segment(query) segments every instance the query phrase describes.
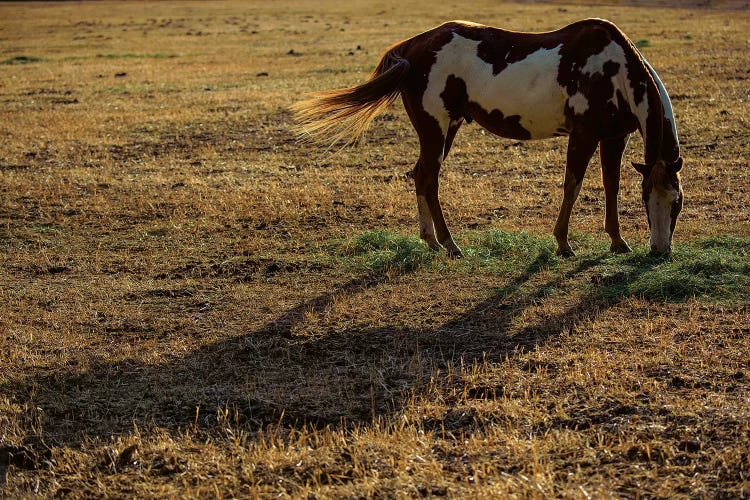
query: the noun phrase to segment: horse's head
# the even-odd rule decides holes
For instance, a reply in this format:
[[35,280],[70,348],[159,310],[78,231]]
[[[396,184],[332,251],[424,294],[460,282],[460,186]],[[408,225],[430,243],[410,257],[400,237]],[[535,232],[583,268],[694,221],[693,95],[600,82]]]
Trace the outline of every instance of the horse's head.
[[669,253],[671,249],[671,241],[677,218],[682,208],[683,200],[683,193],[679,174],[683,161],[681,156],[676,161],[670,162],[659,160],[651,166],[642,164],[632,163],[636,170],[643,175],[642,190],[642,197],[644,202],[650,229],[650,243],[651,251],[657,253]]

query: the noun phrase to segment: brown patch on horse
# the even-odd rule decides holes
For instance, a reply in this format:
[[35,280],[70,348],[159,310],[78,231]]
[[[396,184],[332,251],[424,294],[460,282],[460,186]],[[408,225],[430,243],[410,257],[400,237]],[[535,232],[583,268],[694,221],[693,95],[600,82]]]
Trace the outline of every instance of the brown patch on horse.
[[558,45],[553,41],[539,45],[538,41],[535,43],[525,39],[524,33],[513,33],[514,40],[505,39],[499,42],[497,40],[497,35],[493,34],[491,41],[488,36],[481,37],[477,37],[475,33],[465,33],[466,38],[477,40],[481,42],[478,47],[477,56],[484,61],[493,66],[493,74],[497,75],[511,64],[524,60],[527,56],[541,48],[550,49]]
[[[650,166],[634,163],[634,167],[643,175],[643,179],[642,184],[645,192],[649,193],[655,190],[667,191],[672,190],[679,190],[681,185],[680,180],[679,171],[682,165],[682,157],[672,163],[661,160]],[[646,197],[643,201],[647,201]]]
[[601,19],[587,19],[570,25],[562,30],[575,32],[574,36],[563,47],[561,51],[562,59],[558,76],[559,83],[567,89],[569,95],[573,95],[578,90],[577,83],[581,75],[581,69],[590,57],[599,54],[612,40],[623,47],[626,59],[626,69],[628,75],[639,75],[633,87],[635,103],[637,105],[643,101],[646,91],[646,83],[641,77],[644,69],[639,53],[627,37],[611,22]]
[[592,24],[592,19],[575,23],[564,29],[575,32],[573,37],[565,42],[560,50],[561,60],[557,78],[560,85],[566,89],[568,95],[573,95],[580,90],[579,83],[581,76],[581,71],[590,57],[599,53],[612,41],[610,23],[602,22],[583,30],[576,32],[576,27],[582,23]]
[[[586,127],[597,131],[600,135],[605,137],[621,135],[623,130],[635,130],[638,126],[637,117],[631,112],[629,104],[620,89],[616,89],[612,79],[621,69],[621,63],[613,61],[604,62],[601,72],[584,73],[583,69],[591,58],[603,52],[606,47],[613,42],[621,46],[626,57],[625,68],[633,64],[626,46],[622,47],[624,36],[612,23],[601,20],[590,20],[586,22],[590,29],[581,31],[569,42],[563,45],[561,52],[561,61],[558,74],[558,81],[571,96],[578,94],[584,96],[589,107],[576,118],[576,112],[569,102],[565,110],[568,121],[581,121]],[[643,91],[634,88],[634,96],[636,103],[643,101]],[[580,23],[574,23],[569,29]]]

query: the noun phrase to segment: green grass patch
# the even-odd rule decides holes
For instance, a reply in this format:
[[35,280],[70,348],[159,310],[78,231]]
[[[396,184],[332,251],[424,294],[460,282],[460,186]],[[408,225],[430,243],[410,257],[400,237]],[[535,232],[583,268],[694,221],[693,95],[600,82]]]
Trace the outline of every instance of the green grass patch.
[[344,244],[344,253],[356,258],[357,265],[372,273],[401,272],[410,272],[430,264],[437,254],[430,251],[424,243],[416,236],[405,236],[386,231],[370,231],[357,236]]
[[15,65],[33,63],[42,61],[43,59],[39,57],[33,56],[27,56],[23,55],[21,56],[17,56],[13,57],[0,61],[0,65]]
[[624,296],[638,296],[652,300],[681,302],[694,297],[730,305],[750,305],[750,238],[717,237],[682,244],[668,257],[655,256],[640,252],[624,256],[612,256],[604,261],[592,278],[592,283],[599,286],[599,291],[602,296],[612,299]]
[[555,267],[561,260],[554,254],[555,248],[554,243],[549,237],[542,237],[524,232],[509,232],[497,230],[486,232],[472,233],[468,234],[468,243],[465,248],[466,264],[470,266],[476,266],[501,273],[511,273],[516,271],[520,268],[529,270],[529,266],[536,266],[535,271],[550,267]]
[[[750,304],[750,238],[724,237],[712,238],[680,244],[670,256],[659,256],[640,251],[625,255],[613,255],[605,250],[606,246],[595,240],[578,247],[579,258],[561,259],[554,254],[555,245],[551,238],[520,232],[495,231],[467,233],[463,245],[465,259],[452,262],[441,252],[433,252],[416,236],[406,236],[386,231],[370,231],[356,236],[342,244],[336,251],[350,266],[374,274],[407,273],[422,269],[444,272],[491,273],[506,276],[521,275],[526,277],[549,270],[566,273],[566,280],[578,280],[585,289],[607,300],[616,301],[624,297],[640,297],[655,301],[680,302],[693,298],[730,305],[744,306]],[[585,255],[594,252],[594,258]]]
[[[465,258],[457,261],[450,267],[455,270],[481,270],[503,274],[511,273],[526,269],[533,265],[537,266],[536,270],[555,265],[559,260],[554,254],[554,247],[551,240],[523,232],[515,233],[500,231],[469,233],[463,247]],[[444,251],[434,252],[429,250],[425,243],[416,236],[406,236],[382,230],[367,232],[356,236],[343,244],[343,254],[355,258],[355,265],[373,273],[398,272],[412,272],[419,268],[431,267],[445,270],[449,262]]]

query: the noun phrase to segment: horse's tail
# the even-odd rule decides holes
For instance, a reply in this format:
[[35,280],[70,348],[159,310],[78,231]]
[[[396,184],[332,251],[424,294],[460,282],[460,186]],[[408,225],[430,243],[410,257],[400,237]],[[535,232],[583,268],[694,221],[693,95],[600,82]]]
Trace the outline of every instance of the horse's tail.
[[300,135],[310,138],[315,142],[349,145],[356,142],[374,118],[396,99],[400,92],[400,84],[409,72],[410,64],[400,53],[403,47],[402,43],[393,46],[383,55],[378,65],[371,75],[368,81],[358,86],[313,93],[310,99],[299,102],[292,106]]

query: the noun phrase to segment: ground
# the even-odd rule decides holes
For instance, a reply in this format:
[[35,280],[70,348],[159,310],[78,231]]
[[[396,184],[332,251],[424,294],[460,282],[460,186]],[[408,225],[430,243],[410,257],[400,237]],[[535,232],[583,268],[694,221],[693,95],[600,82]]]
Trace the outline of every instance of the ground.
[[[749,15],[739,2],[707,2],[725,9],[648,7],[620,1],[608,6],[480,0],[458,8],[449,2],[288,2],[181,2],[3,3],[0,7],[0,486],[4,496],[387,497],[746,497],[750,495],[750,223],[750,86]],[[417,155],[417,140],[398,102],[374,123],[360,144],[338,152],[298,141],[288,109],[308,92],[361,83],[389,45],[447,20],[461,18],[518,30],[547,31],[588,16],[609,18],[634,40],[662,78],[672,97],[682,145],[685,206],[677,226],[672,257],[647,255],[647,222],[640,198],[640,177],[628,164],[642,160],[642,142],[634,136],[626,154],[620,199],[623,233],[636,252],[612,257],[603,227],[604,207],[598,160],[593,160],[571,221],[576,258],[558,259],[551,231],[562,194],[565,139],[524,143],[491,137],[474,124],[462,127],[440,177],[446,219],[467,257],[459,262],[428,251],[419,239],[411,171]]]

